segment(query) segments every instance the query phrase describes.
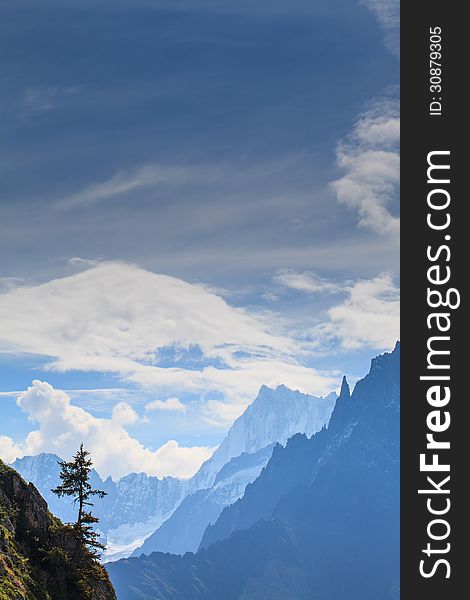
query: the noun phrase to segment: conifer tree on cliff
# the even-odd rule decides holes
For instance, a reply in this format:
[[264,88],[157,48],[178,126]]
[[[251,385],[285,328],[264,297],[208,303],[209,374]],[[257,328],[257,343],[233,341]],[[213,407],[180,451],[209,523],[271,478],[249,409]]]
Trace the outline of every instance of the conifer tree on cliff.
[[60,474],[61,484],[51,491],[60,497],[67,496],[72,496],[74,504],[78,504],[78,514],[76,523],[74,525],[81,540],[94,555],[98,555],[98,550],[104,550],[105,546],[99,542],[99,535],[93,530],[93,525],[98,523],[99,519],[93,516],[90,509],[95,504],[89,500],[95,496],[102,498],[107,495],[105,491],[93,489],[89,481],[89,476],[92,466],[92,462],[89,457],[90,453],[84,449],[82,442],[79,449],[73,458],[71,462],[62,461],[58,462],[61,468]]

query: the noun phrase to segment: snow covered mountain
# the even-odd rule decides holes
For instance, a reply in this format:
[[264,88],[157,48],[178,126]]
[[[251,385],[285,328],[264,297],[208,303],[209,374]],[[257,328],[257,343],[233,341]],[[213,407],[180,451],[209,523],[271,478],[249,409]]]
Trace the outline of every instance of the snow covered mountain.
[[271,457],[273,445],[277,443],[284,445],[294,433],[303,433],[310,437],[328,423],[336,401],[336,393],[332,393],[325,398],[310,396],[281,385],[274,389],[262,386],[256,399],[234,423],[224,440],[211,458],[205,462],[190,482],[190,493],[166,522],[149,537],[142,546],[134,550],[133,557],[157,551],[179,554],[196,551],[206,528],[215,522],[224,508],[232,504],[243,496],[246,486],[255,480]]
[[[309,437],[328,423],[336,400],[334,391],[325,398],[312,396],[280,386],[275,389],[262,386],[256,399],[234,423],[223,441],[212,457],[204,463],[194,477],[188,480],[180,480],[170,477],[160,479],[141,473],[130,473],[116,482],[109,478],[103,481],[95,470],[91,472],[91,485],[108,493],[94,505],[94,512],[100,520],[99,528],[107,547],[103,560],[114,560],[128,556],[141,547],[145,540],[151,536],[159,549],[164,546],[169,551],[182,553],[197,548],[207,525],[215,522],[223,508],[233,503],[242,496],[247,485],[255,480],[270,457],[272,446],[277,443],[284,445],[294,433],[304,433]],[[75,509],[69,500],[55,496],[50,490],[59,484],[59,457],[52,453],[18,459],[11,465],[27,480],[34,484],[46,500],[52,512],[68,523],[75,519]],[[165,523],[165,529],[157,535],[152,535]],[[171,531],[171,543],[165,541]],[[181,511],[174,512],[181,504]],[[187,518],[192,519],[189,527]]]
[[224,510],[214,526],[207,530],[199,551],[181,556],[158,552],[109,564],[107,568],[119,598],[130,600],[242,600],[397,600],[400,596],[400,510],[400,351],[398,343],[395,350],[373,359],[369,374],[357,383],[352,394],[345,380],[328,427],[309,438],[299,434],[293,436],[285,446],[276,445],[270,460],[254,483],[248,486],[242,498]]
[[283,385],[273,389],[263,385],[253,403],[249,405],[241,416],[235,420],[227,435],[210,459],[204,463],[194,477],[192,483],[192,489],[202,489],[211,487],[219,470],[232,459],[244,453],[252,454],[271,444],[279,443],[285,445],[288,439],[296,433],[304,433],[309,437],[318,431],[329,422],[337,396],[334,391],[325,397],[317,397],[292,390]]

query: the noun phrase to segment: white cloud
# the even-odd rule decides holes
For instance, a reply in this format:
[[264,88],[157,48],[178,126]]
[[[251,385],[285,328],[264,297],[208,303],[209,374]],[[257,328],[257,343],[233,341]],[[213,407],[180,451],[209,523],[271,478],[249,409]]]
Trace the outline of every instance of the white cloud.
[[400,54],[400,4],[399,0],[362,0],[362,3],[370,9],[374,14],[384,33],[384,39],[386,47],[398,57]]
[[[261,385],[276,382],[297,386],[304,385],[309,393],[327,393],[337,385],[335,378],[302,365],[296,358],[303,354],[300,342],[276,331],[277,318],[253,314],[244,309],[232,307],[222,298],[202,285],[191,284],[176,278],[147,271],[132,265],[119,263],[101,263],[77,274],[34,286],[23,286],[0,295],[0,351],[29,353],[51,357],[47,368],[59,371],[79,370],[116,373],[125,380],[149,387],[157,394],[174,395],[186,392],[203,393],[212,390],[223,394],[226,399],[235,402],[252,400]],[[167,368],[159,366],[159,352],[170,347],[182,352],[195,347],[200,348],[204,361],[199,369],[176,366]]]
[[112,414],[112,420],[119,425],[123,426],[133,424],[139,422],[139,416],[133,408],[126,402],[119,402],[113,407]]
[[8,463],[12,463],[15,459],[24,455],[23,449],[19,445],[15,443],[13,439],[9,437],[4,435],[0,435],[0,457],[4,462]]
[[103,201],[141,188],[163,184],[184,184],[190,181],[195,182],[202,181],[206,182],[219,178],[222,168],[200,166],[196,167],[178,167],[155,164],[147,164],[130,171],[121,171],[102,182],[92,184],[77,192],[56,202],[57,209],[73,209]]
[[134,422],[136,415],[132,408],[124,403],[117,404],[110,419],[96,417],[79,407],[73,405],[65,392],[53,388],[50,384],[36,380],[27,390],[19,395],[16,403],[27,413],[29,421],[38,424],[38,428],[30,432],[21,444],[17,444],[5,436],[0,436],[0,455],[9,462],[22,455],[33,455],[43,452],[53,452],[66,459],[70,458],[82,442],[91,453],[94,465],[103,478],[109,475],[116,479],[133,471],[159,476],[171,475],[177,477],[188,477],[195,473],[202,463],[212,455],[213,449],[206,447],[182,447],[174,440],[170,440],[155,451],[146,448],[126,431],[124,425]]
[[313,273],[306,272],[300,273],[292,269],[280,269],[276,274],[274,278],[277,283],[292,289],[309,293],[336,293],[344,289],[344,285],[321,278]]
[[100,261],[95,259],[88,259],[80,257],[73,257],[68,260],[69,264],[73,266],[84,267],[96,266],[98,265]]
[[211,425],[225,429],[229,426],[243,413],[247,406],[245,403],[228,403],[217,400],[208,400],[203,409],[206,422],[210,423]]
[[389,206],[398,202],[399,171],[399,141],[400,127],[398,102],[390,99],[383,99],[374,103],[357,121],[351,133],[337,145],[337,165],[346,173],[331,185],[336,194],[338,201],[359,211],[359,226],[365,227],[382,234],[390,234],[398,238],[399,228],[399,219],[390,212]]
[[62,208],[71,208],[90,204],[99,201],[105,200],[111,197],[131,191],[149,185],[157,183],[162,181],[164,177],[164,172],[149,166],[140,168],[136,172],[129,174],[119,173],[109,179],[97,184],[93,184],[78,192],[60,201],[57,205]]
[[342,346],[346,349],[351,349],[367,347],[382,350],[387,350],[393,347],[399,337],[400,317],[400,311],[399,290],[395,285],[390,274],[384,273],[373,279],[356,282],[349,290],[348,298],[342,303],[329,309],[330,324],[323,326],[323,331],[340,339]]
[[186,408],[184,404],[176,397],[172,397],[163,401],[159,400],[155,400],[148,403],[145,406],[146,411],[168,411],[185,412]]
[[180,388],[184,387],[187,391],[204,393],[211,391],[223,393],[226,399],[234,403],[244,402],[245,406],[252,401],[259,388],[264,384],[272,386],[283,384],[289,387],[294,387],[307,393],[326,394],[337,386],[337,379],[334,374],[306,367],[292,360],[289,363],[286,357],[274,358],[267,359],[262,357],[252,356],[248,357],[240,357],[232,361],[231,368],[220,369],[215,367],[206,367],[199,371],[170,368],[163,369],[144,365],[137,367],[135,373],[128,379],[152,387]]
[[334,282],[318,278],[313,273],[298,273],[293,270],[279,273],[276,280],[286,286],[308,294],[330,292],[345,295],[345,300],[329,308],[326,312],[328,320],[315,328],[314,332],[318,347],[324,350],[329,347],[332,339],[338,341],[343,348],[347,350],[368,347],[379,350],[390,349],[399,337],[399,289],[395,286],[392,276],[388,273],[383,273],[373,279],[356,281]]
[[3,292],[8,291],[17,287],[18,287],[24,283],[24,281],[22,278],[12,277],[0,277],[0,293]]

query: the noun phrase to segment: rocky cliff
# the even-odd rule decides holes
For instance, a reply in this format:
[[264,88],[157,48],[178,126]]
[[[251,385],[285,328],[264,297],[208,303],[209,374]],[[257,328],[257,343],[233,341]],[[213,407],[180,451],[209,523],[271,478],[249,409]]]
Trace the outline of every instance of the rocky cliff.
[[94,558],[83,545],[78,538],[73,527],[62,523],[49,512],[47,504],[32,483],[27,484],[15,470],[7,466],[0,460],[0,600],[116,600],[116,595],[105,570]]

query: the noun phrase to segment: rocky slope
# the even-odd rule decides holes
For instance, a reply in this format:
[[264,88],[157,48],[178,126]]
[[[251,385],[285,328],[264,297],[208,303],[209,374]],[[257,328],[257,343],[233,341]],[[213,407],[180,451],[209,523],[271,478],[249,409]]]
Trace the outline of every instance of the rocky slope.
[[47,504],[34,486],[25,482],[17,472],[0,461],[0,600],[115,600],[116,596],[105,569],[100,565],[80,542],[71,526],[64,525],[48,511]]
[[[186,495],[187,482],[169,477],[161,479],[141,473],[132,473],[115,482],[110,477],[103,481],[93,469],[90,473],[90,482],[94,488],[103,490],[108,493],[94,508],[94,512],[100,520],[99,526],[103,541],[108,546],[103,559],[126,557],[166,520]],[[75,518],[75,509],[68,500],[54,495],[50,490],[60,483],[58,462],[62,459],[56,455],[44,453],[36,456],[27,456],[16,460],[12,465],[27,481],[33,483],[45,498],[52,512],[65,522],[72,522]]]

